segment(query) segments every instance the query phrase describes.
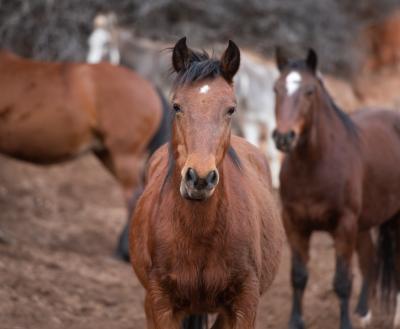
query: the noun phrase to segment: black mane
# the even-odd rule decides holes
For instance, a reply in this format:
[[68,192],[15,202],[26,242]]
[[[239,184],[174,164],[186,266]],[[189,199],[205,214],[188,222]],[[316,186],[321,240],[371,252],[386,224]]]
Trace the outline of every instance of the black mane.
[[205,51],[200,52],[196,51],[191,51],[190,56],[189,65],[178,73],[174,83],[174,87],[180,86],[205,79],[210,78],[214,78],[221,75],[221,61],[212,57]]
[[355,136],[358,136],[358,131],[359,133],[358,127],[354,122],[349,115],[339,108],[339,107],[334,101],[330,94],[328,92],[322,80],[323,79],[317,78],[320,83],[323,90],[330,104],[334,111],[334,112],[341,121],[348,132]]

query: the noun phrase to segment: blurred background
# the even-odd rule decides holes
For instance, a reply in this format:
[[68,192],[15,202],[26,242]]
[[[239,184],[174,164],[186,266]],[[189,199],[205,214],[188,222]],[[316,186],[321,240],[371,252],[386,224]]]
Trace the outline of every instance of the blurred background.
[[[189,46],[214,50],[219,53],[229,39],[233,39],[244,52],[242,73],[238,76],[238,98],[243,99],[242,108],[258,109],[267,104],[267,117],[255,115],[263,125],[268,125],[273,109],[272,83],[277,74],[273,61],[274,49],[278,45],[294,56],[304,56],[306,49],[311,46],[318,51],[320,67],[329,90],[338,104],[348,112],[364,106],[388,107],[397,110],[400,106],[400,0],[264,0],[203,0],[154,0],[150,1],[128,0],[0,0],[0,47],[22,56],[43,61],[85,61],[90,59],[90,37],[95,29],[107,30],[116,38],[106,42],[108,47],[115,46],[119,52],[115,63],[131,67],[168,93],[170,53],[163,51],[183,36],[187,36]],[[143,292],[130,267],[112,257],[112,252],[126,217],[125,205],[118,184],[93,156],[88,155],[71,162],[43,167],[0,156],[0,327],[9,329],[30,328],[145,328],[142,304]],[[334,263],[331,240],[325,234],[317,234],[313,240],[311,254],[311,277],[305,300],[305,318],[308,328],[336,328],[339,314],[331,284]],[[280,272],[272,288],[263,299],[258,320],[258,328],[286,328],[290,304],[289,255],[286,249]],[[254,82],[258,71],[269,81],[258,83],[255,95],[240,89],[246,75]],[[154,52],[124,49],[124,44],[136,45],[144,43],[160,57],[161,64],[145,64]],[[270,126],[260,132],[255,143],[261,147],[269,140]],[[356,269],[355,291],[352,308],[359,288],[359,277]],[[246,126],[239,122],[237,129],[246,136]],[[94,60],[113,60],[113,56],[98,58]],[[252,105],[248,99],[261,99]]]
[[238,0],[205,0],[201,1],[179,0],[154,0],[150,1],[128,0],[84,0],[57,1],[53,0],[1,0],[0,5],[0,45],[24,56],[45,60],[84,60],[88,49],[87,39],[93,28],[92,21],[98,12],[116,12],[120,26],[135,32],[138,36],[165,42],[173,42],[183,35],[187,35],[193,45],[207,47],[214,43],[224,42],[230,38],[236,40],[240,46],[250,48],[268,56],[272,55],[275,45],[290,45],[295,50],[310,46],[314,47],[323,58],[322,69],[337,74],[348,75],[359,69],[362,61],[371,52],[371,29],[382,21],[399,6],[398,0],[361,0],[357,1],[343,0],[323,0],[319,1],[307,0],[292,1],[270,0],[265,1],[259,0],[244,1]]

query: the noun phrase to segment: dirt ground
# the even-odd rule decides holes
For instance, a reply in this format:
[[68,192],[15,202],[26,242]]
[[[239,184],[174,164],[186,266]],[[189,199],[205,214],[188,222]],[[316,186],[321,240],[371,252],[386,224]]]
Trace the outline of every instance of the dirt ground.
[[[130,266],[114,259],[112,255],[118,234],[125,221],[125,210],[119,188],[112,178],[93,157],[88,156],[62,165],[40,167],[0,157],[0,328],[9,329],[103,328],[124,329],[146,328],[142,304],[143,291]],[[331,239],[326,234],[316,234],[312,241],[310,278],[305,298],[305,320],[308,328],[338,329],[338,303],[331,287],[334,265]],[[289,279],[289,254],[286,247],[279,273],[272,287],[262,300],[259,312],[258,328],[286,328],[291,302]],[[358,272],[355,272],[352,306],[353,310],[360,283]],[[370,328],[384,328],[383,324],[375,324]],[[357,320],[354,315],[355,328],[360,328]]]

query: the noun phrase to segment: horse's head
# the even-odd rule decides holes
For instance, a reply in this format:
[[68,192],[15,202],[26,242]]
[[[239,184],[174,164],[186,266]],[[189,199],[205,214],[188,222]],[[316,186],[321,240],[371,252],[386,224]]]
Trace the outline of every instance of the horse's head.
[[302,133],[308,128],[312,118],[312,113],[313,103],[317,94],[317,90],[320,86],[319,81],[316,75],[317,61],[317,55],[315,51],[310,49],[305,60],[289,61],[277,48],[276,57],[277,66],[280,72],[280,76],[276,82],[274,89],[276,100],[275,109],[277,126],[273,133],[273,138],[278,149],[284,152],[288,152],[295,147]]
[[200,53],[187,48],[186,38],[182,38],[176,44],[173,50],[172,63],[177,75],[172,97],[174,116],[172,143],[175,161],[181,173],[180,193],[185,198],[195,200],[204,200],[209,198],[213,193],[219,181],[220,176],[219,169],[230,143],[231,125],[231,119],[236,109],[236,103],[232,80],[239,67],[240,61],[240,50],[231,40],[220,60],[210,58],[206,52]]

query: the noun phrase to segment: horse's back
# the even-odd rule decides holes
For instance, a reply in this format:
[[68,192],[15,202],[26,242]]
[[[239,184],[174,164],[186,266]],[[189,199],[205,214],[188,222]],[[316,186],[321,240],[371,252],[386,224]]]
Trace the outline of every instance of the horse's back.
[[384,156],[385,161],[390,165],[390,161],[400,160],[400,113],[390,110],[385,110],[368,109],[356,112],[351,116],[358,128],[362,146],[363,154],[368,158],[379,160],[376,156]]
[[[352,116],[353,120],[358,125],[363,161],[364,161],[363,196],[363,208],[362,212],[363,222],[367,226],[376,224],[375,221],[382,221],[391,217],[396,213],[400,211],[400,186],[398,183],[400,180],[400,114],[394,111],[384,110],[371,110],[359,111]],[[385,202],[385,207],[382,208],[382,202]]]

